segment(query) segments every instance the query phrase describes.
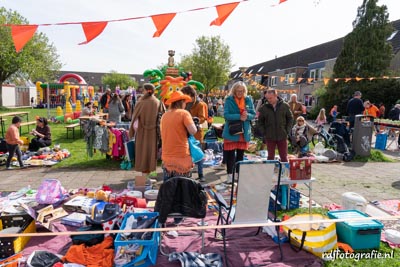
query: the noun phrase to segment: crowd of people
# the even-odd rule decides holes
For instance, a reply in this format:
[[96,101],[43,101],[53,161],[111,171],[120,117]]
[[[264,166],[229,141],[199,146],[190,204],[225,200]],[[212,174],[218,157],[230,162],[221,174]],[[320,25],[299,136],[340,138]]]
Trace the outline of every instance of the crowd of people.
[[[304,106],[297,98],[297,94],[292,94],[288,102],[281,98],[275,89],[264,90],[262,97],[255,106],[252,98],[248,95],[246,83],[239,81],[231,86],[229,94],[224,99],[215,97],[207,99],[193,87],[188,85],[175,92],[165,102],[161,101],[154,95],[155,89],[154,85],[149,83],[143,85],[141,99],[131,92],[127,92],[121,96],[115,92],[108,89],[98,98],[100,107],[104,113],[108,113],[108,120],[118,123],[125,121],[130,123],[129,132],[129,137],[135,140],[135,149],[136,153],[134,169],[146,176],[155,171],[157,166],[157,158],[161,156],[163,167],[164,179],[177,175],[190,177],[194,166],[190,155],[188,139],[188,135],[192,135],[202,144],[205,131],[212,125],[214,115],[224,117],[225,121],[222,134],[223,140],[223,162],[226,163],[227,183],[233,182],[234,173],[239,173],[235,163],[244,159],[244,153],[248,148],[251,137],[251,123],[257,117],[256,131],[263,136],[263,142],[268,152],[268,160],[274,160],[276,148],[281,161],[286,162],[288,158],[288,140],[294,146],[302,148],[307,144],[310,129],[315,130],[306,122]],[[368,100],[361,100],[361,91],[356,91],[353,96],[348,102],[347,107],[348,120],[350,128],[354,127],[355,116],[362,114],[376,118],[384,118],[386,110],[381,102],[378,107]],[[37,121],[37,128],[30,133],[34,136],[29,145],[29,150],[33,151],[51,145],[51,131],[46,118],[40,117]],[[21,153],[19,147],[22,143],[18,129],[21,119],[14,117],[6,135],[6,140],[10,158],[16,155],[22,168]],[[318,126],[335,121],[339,115],[338,106],[334,105],[327,114],[323,107],[314,122]],[[81,115],[86,116],[92,115],[97,111],[97,107],[91,102],[86,102]],[[388,113],[388,119],[399,120],[400,104],[396,104],[394,108]],[[198,175],[197,179],[204,183],[203,160],[196,163]],[[241,129],[235,133],[231,130],[236,127]],[[11,167],[8,160],[6,167]]]

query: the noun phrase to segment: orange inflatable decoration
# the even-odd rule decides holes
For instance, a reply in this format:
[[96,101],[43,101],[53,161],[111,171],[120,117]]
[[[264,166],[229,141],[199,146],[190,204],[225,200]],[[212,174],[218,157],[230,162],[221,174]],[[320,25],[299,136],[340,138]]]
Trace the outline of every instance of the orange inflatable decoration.
[[161,90],[160,97],[161,95],[161,100],[165,103],[166,100],[169,99],[172,93],[179,90],[186,85],[186,81],[184,81],[184,78],[180,76],[175,78],[170,76],[166,76],[165,79],[160,81],[161,86]]

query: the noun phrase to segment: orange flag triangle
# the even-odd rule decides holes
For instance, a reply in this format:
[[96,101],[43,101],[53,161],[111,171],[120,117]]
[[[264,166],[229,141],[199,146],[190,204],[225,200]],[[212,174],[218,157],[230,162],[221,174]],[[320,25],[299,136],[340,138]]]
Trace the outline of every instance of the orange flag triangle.
[[325,78],[323,79],[324,85],[327,85],[329,81],[329,78]]
[[108,22],[85,22],[81,24],[86,37],[86,41],[81,43],[78,45],[87,44],[101,34],[107,25]]
[[280,4],[286,2],[288,0],[280,0],[279,3]]
[[154,34],[153,37],[160,37],[163,32],[172,20],[175,17],[176,13],[167,13],[165,14],[154,15],[152,16],[151,17],[155,26],[157,30]]
[[12,26],[11,27],[11,33],[15,48],[15,49],[17,53],[21,51],[21,50],[31,38],[32,38],[36,31],[38,27],[38,25],[14,25]]
[[352,80],[352,78],[345,78],[345,82],[348,82]]
[[313,81],[313,78],[307,78],[307,82],[310,83]]
[[217,18],[210,23],[210,26],[214,25],[217,26],[221,26],[224,22],[237,6],[240,3],[238,2],[232,2],[234,3],[230,3],[221,5],[217,5],[216,7],[218,15],[218,18]]
[[357,82],[364,79],[364,78],[357,77],[355,78]]

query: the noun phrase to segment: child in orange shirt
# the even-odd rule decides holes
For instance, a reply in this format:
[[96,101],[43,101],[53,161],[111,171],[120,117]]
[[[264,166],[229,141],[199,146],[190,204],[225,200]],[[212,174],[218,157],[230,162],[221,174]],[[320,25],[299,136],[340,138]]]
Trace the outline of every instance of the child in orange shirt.
[[367,99],[364,103],[365,110],[364,111],[364,115],[369,115],[375,117],[373,118],[378,118],[380,114],[379,109],[373,104],[368,100]]
[[10,165],[11,161],[13,157],[16,153],[20,168],[25,168],[25,167],[22,160],[22,154],[20,150],[19,145],[23,145],[23,141],[20,138],[19,132],[19,128],[21,123],[21,118],[17,116],[16,116],[12,118],[12,123],[7,130],[5,137],[6,145],[9,154],[6,163],[6,170],[10,170],[12,169]]

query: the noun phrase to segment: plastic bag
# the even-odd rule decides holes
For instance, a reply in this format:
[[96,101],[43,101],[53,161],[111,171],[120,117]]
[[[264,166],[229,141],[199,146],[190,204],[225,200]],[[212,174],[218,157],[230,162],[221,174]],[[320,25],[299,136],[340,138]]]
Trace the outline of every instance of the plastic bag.
[[38,188],[36,196],[36,202],[40,204],[55,204],[59,203],[65,199],[68,195],[66,191],[61,184],[61,182],[57,179],[45,179]]

